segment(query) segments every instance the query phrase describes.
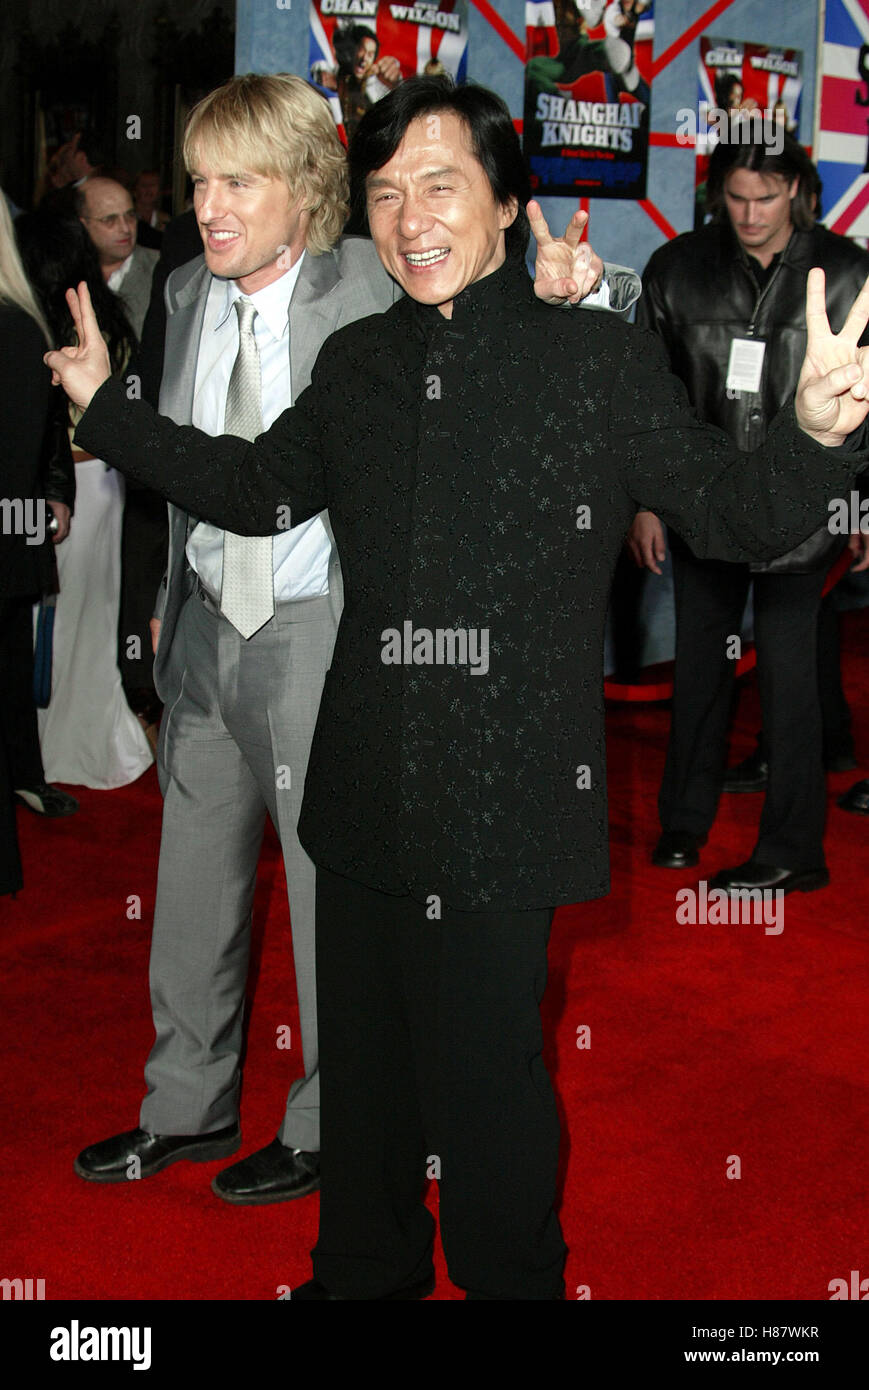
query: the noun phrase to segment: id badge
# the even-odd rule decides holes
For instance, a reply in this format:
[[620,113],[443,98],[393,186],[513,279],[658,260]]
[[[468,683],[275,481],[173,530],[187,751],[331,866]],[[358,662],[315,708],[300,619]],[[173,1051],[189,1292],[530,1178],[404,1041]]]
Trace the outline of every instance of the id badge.
[[755,394],[760,390],[766,345],[764,341],[753,339],[736,339],[732,341],[725,389]]

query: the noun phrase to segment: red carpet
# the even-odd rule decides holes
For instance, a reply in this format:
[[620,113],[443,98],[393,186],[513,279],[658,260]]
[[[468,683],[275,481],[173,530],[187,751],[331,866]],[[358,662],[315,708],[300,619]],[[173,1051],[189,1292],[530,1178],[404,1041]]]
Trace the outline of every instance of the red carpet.
[[[866,1264],[867,1043],[865,877],[869,868],[869,821],[840,812],[833,800],[860,773],[831,776],[827,850],[831,887],[786,898],[783,934],[767,936],[762,925],[679,925],[675,893],[748,856],[760,809],[759,797],[726,797],[699,874],[653,870],[648,863],[668,717],[665,707],[615,706],[609,720],[613,893],[602,902],[560,910],[553,930],[547,1013],[550,1059],[565,1122],[562,1220],[568,1245],[568,1299],[586,1284],[593,1299],[829,1299],[829,1283]],[[279,1288],[309,1278],[318,1198],[262,1208],[229,1208],[208,1189],[219,1164],[179,1164],[156,1178],[103,1188],[76,1179],[71,1162],[79,1148],[137,1123],[143,1062],[152,1039],[147,993],[148,936],[154,893],[160,806],[154,771],[130,788],[110,793],[82,791],[79,815],[53,824],[19,811],[26,888],[16,901],[0,899],[4,949],[2,1032],[4,1123],[2,1277],[43,1278],[50,1299],[273,1299]],[[275,1047],[280,1024],[297,1031],[283,872],[273,835],[268,837],[261,866],[244,1094],[242,1154],[268,1143],[276,1132],[299,1057]],[[869,611],[845,616],[846,678],[860,753],[869,759]],[[748,752],[757,716],[753,676],[745,683],[732,747],[735,758]],[[439,1253],[437,1299],[457,1298]],[[590,1028],[590,1048],[576,1047],[581,1027]],[[736,1156],[742,1177],[727,1178]]]

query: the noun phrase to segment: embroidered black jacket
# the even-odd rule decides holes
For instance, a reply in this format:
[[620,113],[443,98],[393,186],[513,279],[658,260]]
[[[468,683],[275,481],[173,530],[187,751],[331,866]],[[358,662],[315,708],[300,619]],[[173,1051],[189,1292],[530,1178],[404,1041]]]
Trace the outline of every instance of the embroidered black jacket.
[[[299,836],[316,864],[388,892],[433,895],[460,909],[543,907],[600,896],[609,889],[602,675],[603,628],[611,575],[637,504],[654,510],[686,537],[698,555],[735,559],[766,558],[794,546],[826,519],[828,498],[846,493],[866,455],[821,448],[797,429],[792,410],[781,412],[762,450],[748,456],[693,414],[656,338],[596,311],[558,311],[537,303],[523,267],[510,261],[457,296],[452,319],[409,299],[339,331],[322,349],[309,389],[254,444],[177,427],[109,381],[99,390],[78,429],[77,441],[191,512],[237,532],[266,535],[328,507],[345,576],[345,607],[308,769]],[[431,657],[439,630],[488,636],[488,665],[385,662],[390,630],[402,633],[402,650]]]

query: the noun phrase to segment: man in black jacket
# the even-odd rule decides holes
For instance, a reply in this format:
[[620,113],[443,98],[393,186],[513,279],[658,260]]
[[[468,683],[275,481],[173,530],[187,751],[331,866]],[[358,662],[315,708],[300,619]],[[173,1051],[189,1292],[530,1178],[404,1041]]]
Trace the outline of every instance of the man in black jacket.
[[[824,528],[795,552],[767,564],[727,563],[701,556],[677,528],[671,532],[677,635],[671,731],[659,801],[662,834],[652,856],[656,866],[680,869],[696,864],[715,817],[725,769],[727,732],[742,615],[750,585],[754,580],[754,615],[763,729],[762,752],[728,774],[727,789],[754,789],[749,774],[767,787],[757,844],[747,862],[720,871],[711,882],[720,889],[813,890],[829,882],[823,851],[825,796],[817,652],[819,610],[827,569],[847,542]],[[717,146],[709,169],[708,196],[714,222],[659,249],[647,265],[637,322],[662,338],[673,372],[681,378],[700,417],[724,429],[739,449],[755,449],[796,387],[806,343],[804,290],[807,271],[817,265],[825,270],[827,310],[833,329],[839,329],[869,269],[869,254],[815,223],[817,173],[803,148],[787,134],[782,148],[747,139],[734,125],[735,141]],[[633,524],[629,541],[636,560],[658,573],[666,552],[662,522],[650,511],[641,511]]]
[[[805,538],[866,458],[841,446],[866,418],[868,386],[855,343],[869,313],[869,283],[838,340],[824,326],[822,287],[813,281],[813,351],[801,387],[798,418],[824,449],[798,430],[793,411],[782,412],[764,449],[741,457],[723,434],[697,423],[654,340],[603,314],[553,311],[537,304],[524,269],[527,179],[509,112],[491,92],[422,78],[403,84],[364,117],[351,148],[351,176],[382,262],[408,295],[389,311],[341,329],[321,352],[309,390],[253,445],[174,426],[106,380],[98,328],[82,296],[80,346],[46,359],[86,412],[78,437],[200,515],[257,535],[328,508],[346,576],[345,608],[320,710],[298,833],[318,867],[317,960],[323,1129],[320,1233],[311,1280],[292,1299],[423,1299],[432,1289],[432,1221],[422,1200],[426,1176],[439,1180],[441,1231],[451,1276],[474,1299],[561,1299],[564,1247],[554,1206],[560,1127],[542,1055],[539,1003],[546,978],[546,944],[553,906],[602,895],[608,888],[602,676],[603,630],[609,581],[637,501],[660,508],[703,554],[763,558]],[[775,494],[763,490],[771,469],[783,477]]]

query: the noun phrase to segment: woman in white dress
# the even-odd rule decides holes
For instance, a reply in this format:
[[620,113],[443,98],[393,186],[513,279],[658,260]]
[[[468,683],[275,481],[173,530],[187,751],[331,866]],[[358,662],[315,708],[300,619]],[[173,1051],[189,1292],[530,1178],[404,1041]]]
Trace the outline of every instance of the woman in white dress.
[[[60,592],[55,613],[51,699],[47,708],[39,712],[40,741],[47,780],[107,789],[129,784],[141,775],[154,759],[142,726],[127,704],[117,663],[117,633],[120,596],[120,555],[124,489],[123,477],[104,463],[74,448],[77,497],[69,537],[57,553]],[[42,211],[20,219],[16,230],[25,266],[37,291],[55,342],[74,342],[72,319],[64,297],[66,288],[87,281],[93,301],[102,303],[101,317],[115,371],[122,372],[136,341],[119,300],[105,285],[93,245],[78,217]]]

